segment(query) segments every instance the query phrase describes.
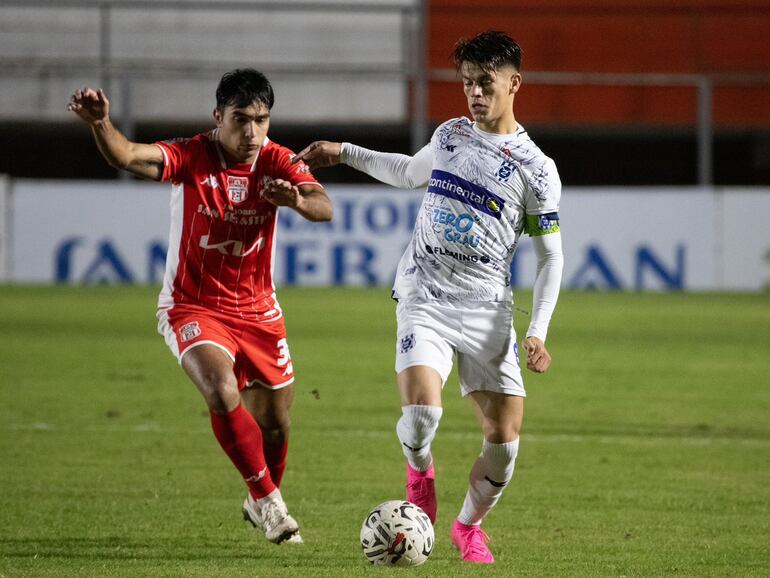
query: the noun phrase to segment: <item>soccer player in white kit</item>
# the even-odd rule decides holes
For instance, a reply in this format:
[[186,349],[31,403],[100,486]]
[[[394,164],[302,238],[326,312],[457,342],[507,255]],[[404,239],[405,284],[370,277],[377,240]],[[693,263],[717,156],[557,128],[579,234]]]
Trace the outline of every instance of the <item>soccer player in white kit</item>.
[[436,517],[435,474],[431,448],[442,414],[441,393],[456,354],[461,392],[471,400],[479,417],[484,437],[480,455],[472,467],[465,501],[451,528],[451,539],[467,562],[494,563],[481,523],[512,478],[519,442],[525,393],[519,363],[517,342],[512,323],[511,261],[522,233],[530,235],[538,262],[531,320],[524,342],[528,370],[546,372],[552,359],[545,346],[546,333],[559,293],[563,263],[558,211],[562,186],[554,162],[540,151],[514,117],[514,98],[521,85],[521,50],[514,40],[502,32],[488,31],[457,43],[453,54],[473,121],[461,116],[443,123],[434,133],[430,143],[413,157],[372,151],[351,144],[316,141],[296,155],[312,168],[344,163],[389,184],[403,188],[427,187],[411,240],[400,261],[392,293],[397,304],[396,373],[403,411],[396,428],[407,462],[407,499],[423,508],[434,522]]

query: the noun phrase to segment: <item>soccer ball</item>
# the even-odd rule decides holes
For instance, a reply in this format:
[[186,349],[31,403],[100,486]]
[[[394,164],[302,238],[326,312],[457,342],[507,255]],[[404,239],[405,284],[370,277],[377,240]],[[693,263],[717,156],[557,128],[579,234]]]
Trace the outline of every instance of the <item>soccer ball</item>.
[[391,500],[378,505],[368,514],[361,528],[360,539],[364,554],[369,562],[376,565],[415,566],[424,564],[434,547],[434,529],[428,516],[421,508],[410,502],[402,500]]

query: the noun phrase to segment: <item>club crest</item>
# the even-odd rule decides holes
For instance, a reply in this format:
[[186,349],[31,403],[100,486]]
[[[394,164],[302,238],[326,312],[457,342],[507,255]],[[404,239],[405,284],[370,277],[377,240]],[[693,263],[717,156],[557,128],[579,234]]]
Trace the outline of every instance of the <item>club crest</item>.
[[179,332],[181,337],[181,342],[186,342],[196,338],[201,334],[201,330],[198,322],[194,321],[186,324],[180,328]]
[[248,186],[249,182],[248,177],[237,177],[228,175],[227,181],[228,197],[233,204],[238,204],[244,202],[248,197]]

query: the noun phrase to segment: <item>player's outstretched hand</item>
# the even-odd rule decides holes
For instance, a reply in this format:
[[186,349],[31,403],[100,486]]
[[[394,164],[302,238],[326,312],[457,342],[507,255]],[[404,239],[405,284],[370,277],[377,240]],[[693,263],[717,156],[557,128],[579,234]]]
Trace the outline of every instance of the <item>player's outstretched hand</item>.
[[277,206],[284,206],[297,209],[302,202],[302,196],[297,187],[293,185],[288,181],[280,179],[276,179],[268,182],[262,190],[261,195],[264,199]]
[[527,353],[527,368],[532,371],[539,373],[545,372],[549,367],[551,363],[551,357],[545,346],[544,342],[540,339],[534,336],[530,336],[524,340],[523,345]]
[[109,115],[109,101],[101,88],[97,90],[88,87],[78,90],[73,94],[66,109],[73,112],[90,125],[105,120]]
[[325,141],[315,141],[306,147],[292,158],[292,162],[304,161],[312,170],[319,168],[334,166],[340,163],[341,143]]

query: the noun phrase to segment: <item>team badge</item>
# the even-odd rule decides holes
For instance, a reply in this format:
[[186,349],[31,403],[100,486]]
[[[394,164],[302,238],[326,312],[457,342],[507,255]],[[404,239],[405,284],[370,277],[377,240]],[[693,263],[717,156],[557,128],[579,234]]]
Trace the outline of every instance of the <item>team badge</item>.
[[415,343],[415,337],[414,333],[412,333],[400,339],[400,353],[406,353],[414,347]]
[[550,229],[553,221],[551,220],[549,215],[540,215],[538,219],[538,225],[539,229],[544,230],[544,231]]
[[244,202],[248,197],[248,177],[237,177],[228,175],[227,183],[228,197],[232,203],[237,204]]
[[515,166],[512,162],[504,159],[500,166],[496,172],[496,178],[501,182],[506,182],[510,180],[515,170]]
[[201,330],[197,321],[196,321],[185,324],[179,331],[182,342],[186,342],[191,340],[197,337],[201,334]]

